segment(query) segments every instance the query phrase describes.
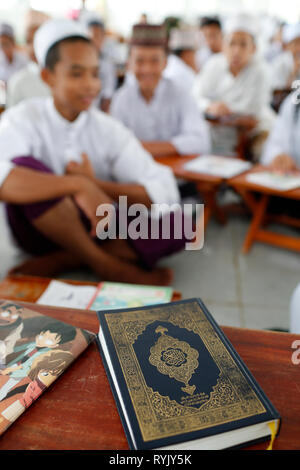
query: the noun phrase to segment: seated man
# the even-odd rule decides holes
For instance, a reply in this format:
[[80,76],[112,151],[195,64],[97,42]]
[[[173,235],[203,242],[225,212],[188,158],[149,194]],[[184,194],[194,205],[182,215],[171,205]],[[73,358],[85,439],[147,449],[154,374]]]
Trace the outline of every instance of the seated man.
[[[267,140],[261,159],[261,164],[269,166],[272,171],[284,173],[290,173],[296,170],[300,170],[300,108],[299,99],[296,92],[289,95],[282,104],[273,129]],[[269,211],[279,214],[283,213],[299,218],[300,214],[299,207],[299,201],[278,197],[272,197],[270,202]]]
[[0,125],[0,135],[1,181],[0,198],[8,203],[7,208],[8,221],[13,234],[20,246],[35,257],[31,264],[22,267],[20,272],[42,275],[53,275],[68,267],[84,264],[90,267],[101,279],[149,284],[170,284],[172,275],[168,269],[154,268],[153,263],[160,257],[184,247],[181,241],[164,240],[162,254],[160,240],[139,240],[111,239],[99,242],[95,237],[97,220],[96,209],[102,202],[111,205],[119,201],[119,196],[127,196],[128,204],[137,203],[150,207],[153,202],[171,204],[178,202],[179,194],[176,181],[170,169],[155,162],[129,130],[114,119],[91,105],[99,92],[98,57],[96,49],[78,23],[64,19],[47,21],[36,33],[34,43],[36,57],[42,68],[42,77],[51,89],[52,97],[29,99],[4,112]]
[[37,30],[49,17],[41,12],[32,10],[28,12],[26,20],[25,35],[27,51],[30,61],[20,70],[13,75],[8,82],[7,87],[6,106],[7,108],[15,105],[24,99],[33,97],[48,96],[51,94],[50,89],[42,79],[40,75],[40,70],[35,57],[33,46],[33,41],[35,33]]
[[[239,15],[230,19],[225,25],[224,46],[224,52],[213,56],[198,75],[193,92],[198,105],[201,110],[217,119],[227,117],[233,114],[250,115],[258,121],[255,133],[269,132],[275,115],[270,106],[271,96],[271,89],[265,64],[256,56],[256,22],[247,15]],[[237,128],[219,125],[211,127],[213,153],[228,155],[235,155],[237,142]]]
[[27,64],[28,60],[25,54],[17,50],[13,28],[9,24],[1,23],[0,26],[0,79],[6,83],[7,83],[11,76],[15,73],[21,69]]
[[215,54],[222,52],[223,44],[223,37],[222,26],[220,20],[216,17],[203,17],[200,21],[200,30],[202,42],[201,46],[197,49],[195,60],[198,71],[201,71],[207,61]]
[[167,38],[164,27],[157,25],[134,25],[128,64],[129,74],[124,85],[117,91],[113,98],[110,111],[112,115],[132,130],[143,145],[154,157],[173,155],[199,154],[209,152],[210,146],[208,128],[192,97],[174,84],[171,80],[164,78],[163,74],[167,61]]
[[276,58],[272,64],[272,89],[290,89],[294,81],[300,78],[300,23],[290,25],[290,24],[283,26],[282,37],[284,47],[284,51]]

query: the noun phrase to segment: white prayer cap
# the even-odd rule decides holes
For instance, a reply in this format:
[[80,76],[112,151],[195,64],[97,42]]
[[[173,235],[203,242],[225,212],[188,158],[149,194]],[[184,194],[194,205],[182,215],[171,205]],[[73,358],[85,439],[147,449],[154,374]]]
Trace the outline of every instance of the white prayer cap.
[[192,29],[177,28],[173,28],[170,33],[169,44],[169,48],[172,50],[182,49],[185,50],[195,50],[198,46],[198,35],[196,30]]
[[62,40],[72,37],[77,36],[89,39],[88,33],[84,27],[78,22],[73,20],[61,18],[62,19],[56,19],[50,20],[44,23],[37,31],[34,37],[34,49],[35,55],[40,66],[44,68],[47,54],[49,50],[53,45]]
[[11,25],[10,25],[6,23],[0,23],[0,36],[7,36],[12,38],[13,40],[15,36],[14,34],[14,31]]
[[299,37],[300,37],[300,23],[295,23],[297,24],[288,24],[283,27],[282,36],[283,42],[286,44],[290,42]]
[[246,13],[241,13],[227,19],[227,21],[225,21],[225,25],[224,30],[226,35],[231,34],[237,32],[244,32],[250,34],[255,39],[259,32],[259,25],[257,19],[251,15]]
[[79,19],[79,20],[83,25],[84,27],[88,28],[91,23],[93,23],[97,24],[103,28],[104,28],[104,22],[100,15],[97,13],[96,12],[83,10],[80,14]]

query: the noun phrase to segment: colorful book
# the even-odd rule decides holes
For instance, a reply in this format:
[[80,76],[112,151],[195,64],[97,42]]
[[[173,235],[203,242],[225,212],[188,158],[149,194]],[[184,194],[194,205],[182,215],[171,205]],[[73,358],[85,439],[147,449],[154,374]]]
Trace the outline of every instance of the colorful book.
[[10,301],[0,301],[0,435],[27,410],[30,405],[44,393],[47,389],[77,358],[89,345],[96,338],[95,334],[36,312]]
[[100,351],[122,421],[129,445],[131,449],[169,449],[184,450],[205,449],[214,450],[238,447],[261,440],[274,439],[280,428],[281,417],[200,299],[189,299],[160,305],[114,311],[98,311],[100,326],[98,340]]
[[99,286],[87,308],[91,310],[97,310],[95,311],[111,309],[130,308],[151,305],[170,302],[173,294],[173,289],[170,287],[161,287],[142,285],[137,285],[113,282],[101,282]]

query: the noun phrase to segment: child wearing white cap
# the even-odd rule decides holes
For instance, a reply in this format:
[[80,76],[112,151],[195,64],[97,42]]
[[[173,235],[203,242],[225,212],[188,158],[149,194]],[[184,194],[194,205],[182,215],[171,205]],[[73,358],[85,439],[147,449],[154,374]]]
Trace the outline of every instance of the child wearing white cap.
[[25,21],[25,31],[26,51],[30,61],[20,70],[15,73],[9,80],[7,84],[6,109],[17,104],[26,98],[48,96],[51,94],[50,89],[42,79],[40,75],[40,67],[38,66],[34,52],[33,43],[34,36],[37,30],[45,21],[49,20],[49,16],[39,11],[29,10],[27,13]]
[[166,68],[164,69],[163,76],[170,79],[179,86],[184,88],[185,91],[189,93],[193,86],[195,81],[197,68],[196,65],[197,35],[195,30],[191,28],[172,28],[170,34],[169,45],[170,53],[168,56]]
[[[128,204],[141,203],[149,207],[152,202],[172,204],[180,199],[175,178],[167,167],[157,164],[128,129],[111,117],[91,106],[100,89],[98,54],[86,33],[78,23],[64,19],[47,21],[34,36],[35,55],[42,68],[41,75],[52,91],[52,97],[28,99],[6,111],[0,121],[0,161],[7,165],[14,164],[14,168],[2,168],[0,197],[7,202],[7,214],[11,230],[21,247],[35,257],[20,268],[21,272],[52,275],[67,267],[84,264],[90,267],[101,279],[125,281],[146,284],[170,284],[172,275],[170,270],[147,265],[146,257],[156,259],[147,242],[144,251],[141,247],[137,248],[134,241],[130,244],[125,240],[107,240],[104,247],[94,237],[97,223],[96,208],[101,203],[115,204],[121,195],[127,197]],[[172,253],[171,240],[164,253]]]
[[5,23],[1,23],[0,26],[0,79],[6,83],[9,79],[15,73],[26,65],[28,61],[27,57],[22,52],[18,51],[16,46],[14,30],[10,25]]
[[170,155],[186,155],[207,153],[210,149],[210,141],[208,127],[190,94],[171,79],[164,77],[163,73],[167,63],[167,33],[163,25],[138,24],[133,27],[128,63],[129,77],[121,88],[117,90],[112,100],[110,111],[112,115],[132,130],[143,145],[154,157],[162,157]]
[[300,22],[295,24],[290,24],[284,25],[282,32],[282,39],[285,50],[272,62],[272,85],[273,89],[289,89],[295,80],[300,79]]
[[[241,14],[229,18],[224,26],[224,39],[223,52],[212,56],[205,65],[197,77],[193,93],[200,109],[218,118],[228,116],[233,113],[252,115],[257,121],[257,126],[253,134],[269,131],[273,123],[274,115],[270,107],[271,96],[270,79],[265,65],[256,53],[257,21],[249,15]],[[219,125],[211,127],[213,152],[225,155],[236,155],[237,134],[236,129]]]

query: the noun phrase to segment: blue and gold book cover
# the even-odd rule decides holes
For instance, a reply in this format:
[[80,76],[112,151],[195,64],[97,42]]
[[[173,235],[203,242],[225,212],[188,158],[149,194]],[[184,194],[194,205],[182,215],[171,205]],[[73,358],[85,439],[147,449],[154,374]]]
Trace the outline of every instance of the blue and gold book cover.
[[97,313],[125,406],[131,422],[136,448],[146,448],[161,447],[174,443],[199,438],[279,417],[276,411],[213,319],[200,299],[191,299],[157,306]]

